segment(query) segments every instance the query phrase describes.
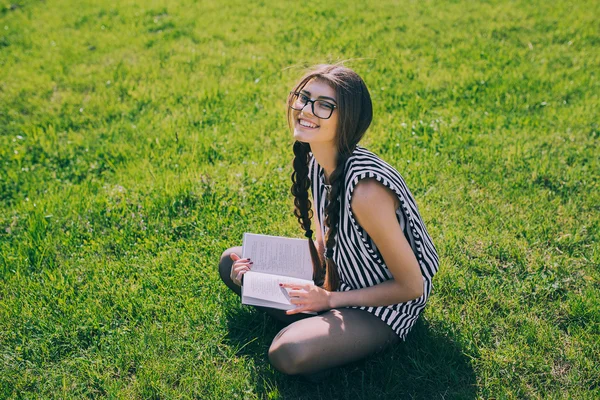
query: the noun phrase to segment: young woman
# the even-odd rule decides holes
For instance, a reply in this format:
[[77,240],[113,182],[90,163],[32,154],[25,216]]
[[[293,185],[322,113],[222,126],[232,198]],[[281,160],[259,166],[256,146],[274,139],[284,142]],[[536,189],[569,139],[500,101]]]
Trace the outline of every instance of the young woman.
[[[438,256],[411,194],[400,174],[391,166],[358,144],[372,121],[372,104],[366,84],[354,71],[340,65],[320,65],[308,72],[293,89],[288,98],[288,121],[295,140],[291,191],[295,198],[295,214],[307,238],[313,261],[315,285],[298,286],[283,282],[296,308],[287,312],[262,307],[271,315],[289,324],[276,335],[269,349],[269,358],[274,367],[286,374],[313,374],[368,356],[404,339],[423,309],[432,288],[431,280],[438,268]],[[241,246],[224,251],[220,263],[220,276],[227,285],[239,295],[242,275],[252,268],[252,260],[240,258]],[[317,311],[318,315],[299,314],[304,311]],[[311,188],[312,203],[307,193]],[[316,241],[312,240],[314,225]]]

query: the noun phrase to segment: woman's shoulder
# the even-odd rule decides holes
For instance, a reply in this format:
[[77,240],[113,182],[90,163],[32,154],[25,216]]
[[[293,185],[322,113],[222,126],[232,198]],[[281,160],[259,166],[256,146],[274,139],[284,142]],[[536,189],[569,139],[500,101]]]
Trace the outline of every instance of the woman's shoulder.
[[346,162],[346,172],[352,174],[359,174],[369,172],[377,173],[378,172],[392,173],[395,175],[400,175],[396,168],[395,168],[373,152],[361,146],[356,146],[353,152]]

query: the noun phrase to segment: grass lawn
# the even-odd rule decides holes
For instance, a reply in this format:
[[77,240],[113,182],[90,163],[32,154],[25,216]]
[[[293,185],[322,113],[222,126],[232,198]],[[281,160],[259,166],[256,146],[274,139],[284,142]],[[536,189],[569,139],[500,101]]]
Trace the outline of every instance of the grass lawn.
[[[596,1],[374,1],[364,2],[202,1],[12,0],[0,4],[0,398],[59,398],[346,399],[600,398],[600,137],[600,3]],[[428,308],[405,342],[387,352],[339,369],[325,383],[313,384],[278,373],[269,365],[266,350],[281,326],[262,312],[244,306],[220,281],[216,267],[222,250],[241,244],[242,232],[304,237],[293,215],[290,188],[292,140],[285,122],[285,97],[305,66],[344,59],[366,80],[374,103],[374,121],[361,144],[398,168],[412,190],[442,260]]]

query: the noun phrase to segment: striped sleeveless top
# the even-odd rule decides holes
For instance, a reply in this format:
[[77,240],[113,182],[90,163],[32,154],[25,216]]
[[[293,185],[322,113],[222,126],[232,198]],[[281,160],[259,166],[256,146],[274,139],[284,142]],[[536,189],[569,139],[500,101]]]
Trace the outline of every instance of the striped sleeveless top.
[[[423,222],[413,197],[398,171],[373,153],[358,145],[347,161],[345,168],[345,185],[340,203],[340,218],[333,258],[338,269],[340,280],[338,291],[347,291],[372,286],[393,278],[374,242],[355,219],[350,206],[354,188],[361,179],[374,178],[395,193],[401,203],[396,212],[396,218],[418,261],[423,278],[424,288],[423,295],[416,299],[403,303],[386,306],[374,307],[355,306],[351,307],[365,310],[378,317],[390,326],[403,341],[427,303],[432,287],[432,278],[438,269],[439,261],[436,250]],[[330,186],[325,184],[324,171],[310,152],[309,167],[309,174],[313,199],[313,205],[320,221],[325,221],[325,209],[328,203],[326,197]],[[323,239],[328,229],[321,222],[321,231]]]

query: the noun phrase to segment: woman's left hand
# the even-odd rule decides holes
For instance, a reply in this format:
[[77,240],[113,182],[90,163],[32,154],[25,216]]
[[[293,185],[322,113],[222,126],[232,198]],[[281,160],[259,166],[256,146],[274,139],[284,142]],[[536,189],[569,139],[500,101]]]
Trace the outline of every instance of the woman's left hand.
[[317,312],[331,309],[330,302],[331,296],[331,292],[312,284],[301,285],[289,283],[280,283],[280,287],[293,289],[288,292],[290,299],[290,303],[296,305],[295,309],[285,311],[288,316],[306,311],[312,311]]

